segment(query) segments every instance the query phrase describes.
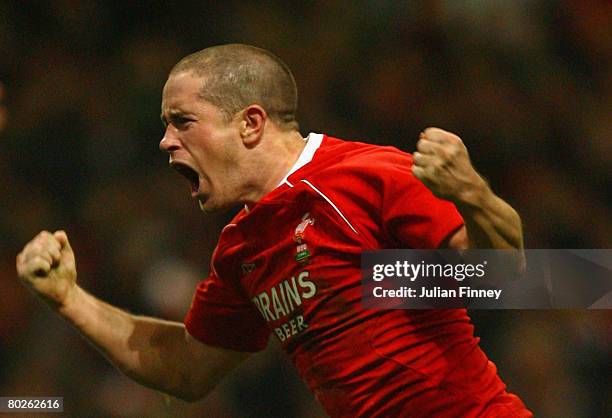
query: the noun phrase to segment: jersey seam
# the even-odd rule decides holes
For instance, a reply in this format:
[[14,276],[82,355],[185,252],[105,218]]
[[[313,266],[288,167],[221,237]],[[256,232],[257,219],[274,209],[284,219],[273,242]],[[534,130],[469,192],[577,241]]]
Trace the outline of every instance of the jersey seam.
[[303,182],[316,192],[329,204],[356,235],[360,235],[356,228],[354,227],[342,212],[332,200],[315,186],[309,181],[305,179],[301,179],[300,181]]

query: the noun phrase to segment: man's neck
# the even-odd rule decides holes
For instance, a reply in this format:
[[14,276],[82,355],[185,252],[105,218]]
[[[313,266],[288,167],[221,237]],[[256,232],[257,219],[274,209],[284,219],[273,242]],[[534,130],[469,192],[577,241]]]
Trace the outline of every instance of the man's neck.
[[246,203],[250,206],[277,187],[295,164],[305,147],[306,142],[299,131],[277,131],[272,133],[272,137],[266,138],[266,145],[259,161],[262,164],[257,167],[257,190]]

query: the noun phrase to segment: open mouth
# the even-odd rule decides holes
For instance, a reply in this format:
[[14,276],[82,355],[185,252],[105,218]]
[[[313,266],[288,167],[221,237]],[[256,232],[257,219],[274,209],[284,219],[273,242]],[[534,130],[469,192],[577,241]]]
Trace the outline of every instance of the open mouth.
[[198,192],[199,186],[199,176],[197,172],[187,165],[176,161],[170,164],[176,171],[187,179],[191,185],[191,189],[192,193]]

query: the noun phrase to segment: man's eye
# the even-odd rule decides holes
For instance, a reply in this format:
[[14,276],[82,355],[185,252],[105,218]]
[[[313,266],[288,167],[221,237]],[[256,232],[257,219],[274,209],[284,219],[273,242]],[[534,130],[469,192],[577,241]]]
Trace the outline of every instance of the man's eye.
[[188,118],[182,117],[178,117],[173,120],[173,123],[178,127],[183,127],[187,125],[188,123],[193,121],[193,120]]

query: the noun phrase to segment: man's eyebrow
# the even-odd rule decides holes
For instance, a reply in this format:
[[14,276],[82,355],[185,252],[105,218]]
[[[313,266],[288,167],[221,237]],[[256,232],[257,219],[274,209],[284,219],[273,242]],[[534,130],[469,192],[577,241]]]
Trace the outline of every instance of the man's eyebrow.
[[166,113],[168,113],[168,118],[167,120],[166,118],[163,111],[160,115],[160,118],[163,124],[166,125],[168,124],[168,119],[170,119],[170,120],[186,116],[186,113],[180,110],[170,110]]

